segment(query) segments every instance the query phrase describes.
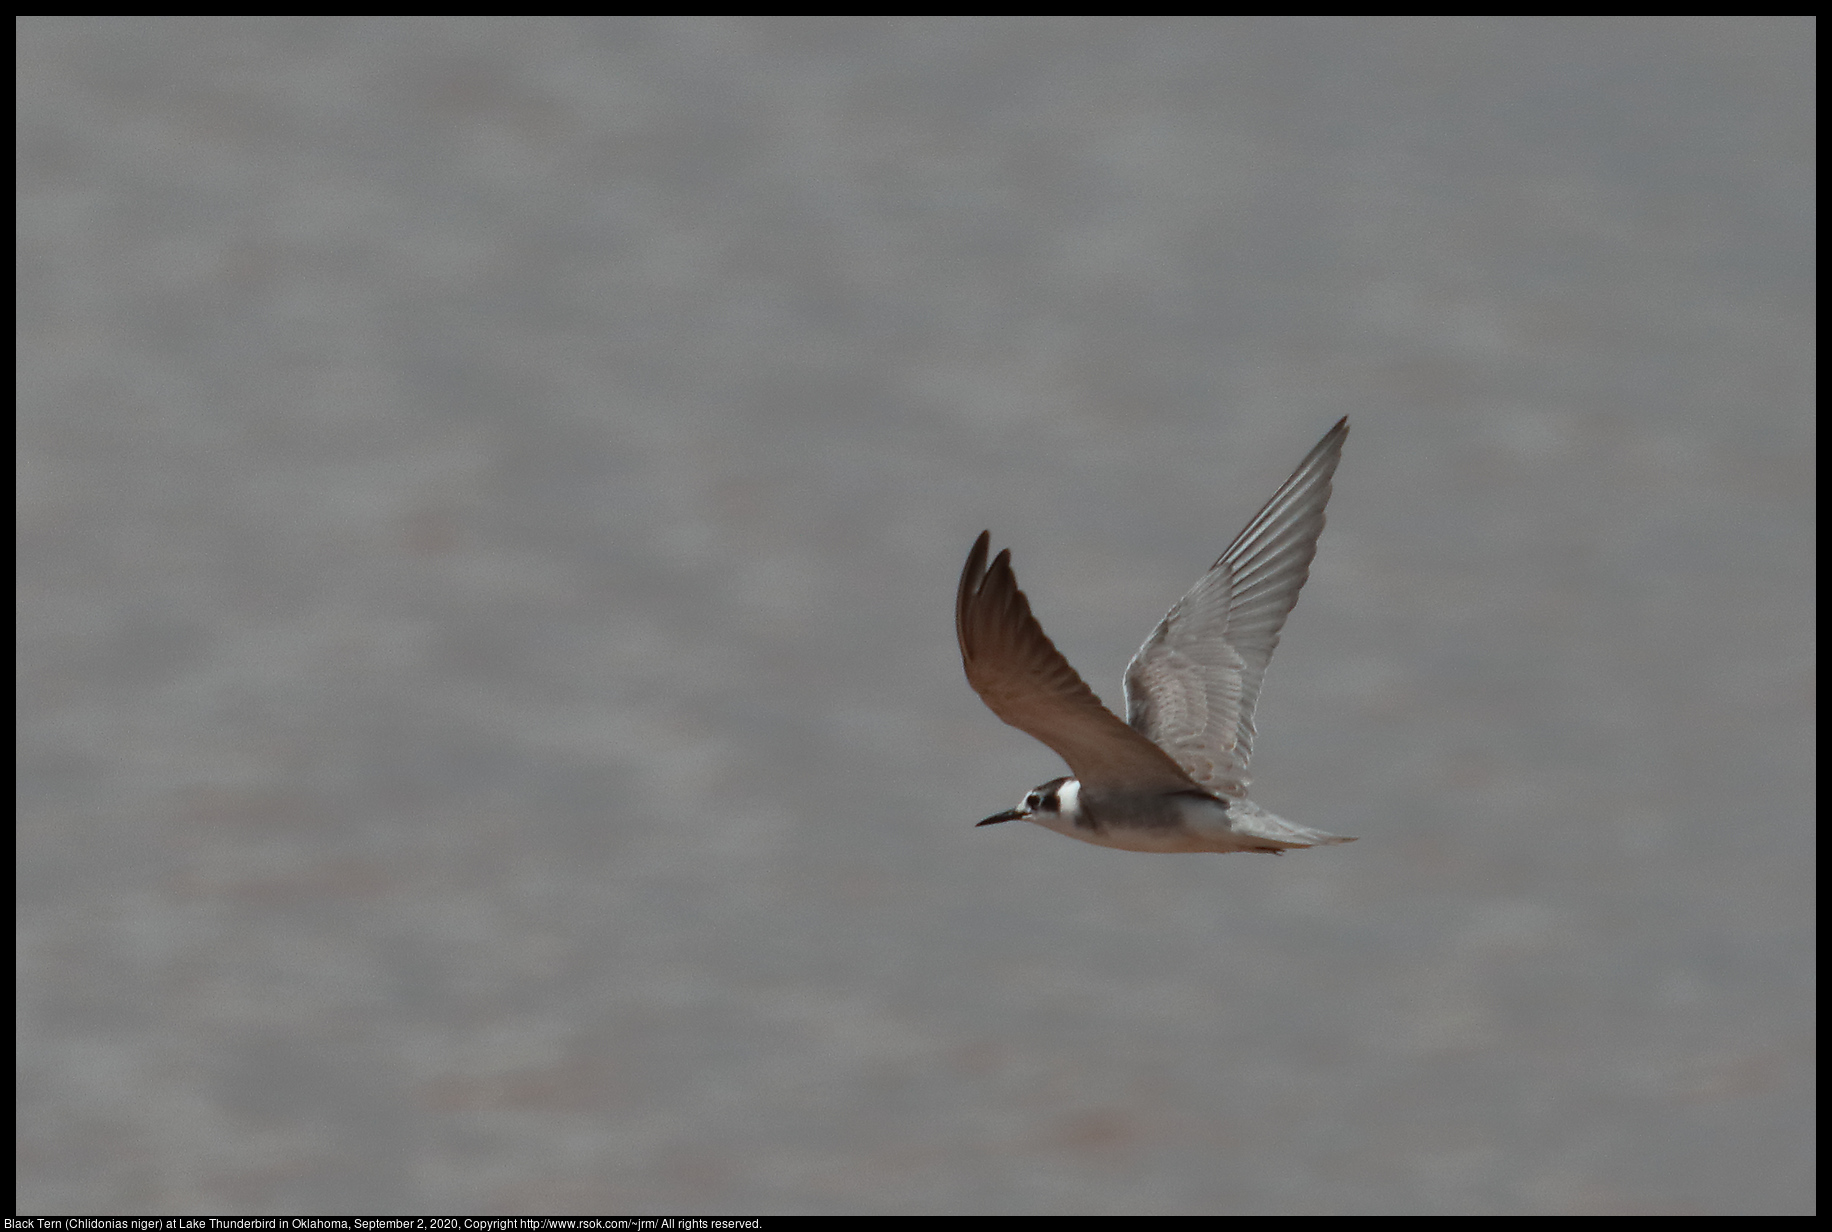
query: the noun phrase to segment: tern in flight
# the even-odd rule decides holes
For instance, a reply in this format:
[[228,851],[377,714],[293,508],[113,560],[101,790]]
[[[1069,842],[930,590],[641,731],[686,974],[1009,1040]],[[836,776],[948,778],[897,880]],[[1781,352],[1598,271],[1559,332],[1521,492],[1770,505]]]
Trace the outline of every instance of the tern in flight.
[[1281,819],[1247,799],[1256,702],[1267,665],[1310,570],[1348,425],[1346,417],[1331,429],[1201,579],[1170,610],[1133,657],[1125,672],[1126,722],[1108,710],[1043,632],[1013,574],[1008,548],[987,564],[991,532],[982,532],[967,558],[957,592],[957,632],[968,682],[996,715],[1057,751],[1072,773],[1032,788],[1020,805],[976,824],[1024,820],[1096,845],[1148,852],[1266,852],[1353,841]]

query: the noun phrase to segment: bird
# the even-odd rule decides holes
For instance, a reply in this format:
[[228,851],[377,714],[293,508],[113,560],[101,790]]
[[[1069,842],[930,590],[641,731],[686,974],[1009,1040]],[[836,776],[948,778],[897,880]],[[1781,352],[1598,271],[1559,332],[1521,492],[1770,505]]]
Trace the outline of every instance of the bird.
[[1095,845],[1142,852],[1268,852],[1355,841],[1283,819],[1249,800],[1249,762],[1256,733],[1253,716],[1266,667],[1309,573],[1349,424],[1346,416],[1332,427],[1194,586],[1174,604],[1134,655],[1124,674],[1126,722],[1107,708],[1042,630],[1014,576],[1008,547],[987,563],[992,533],[983,530],[966,559],[957,592],[956,627],[966,679],[996,716],[1055,750],[1072,772],[1032,788],[1017,807],[983,819],[977,827],[1022,820]]

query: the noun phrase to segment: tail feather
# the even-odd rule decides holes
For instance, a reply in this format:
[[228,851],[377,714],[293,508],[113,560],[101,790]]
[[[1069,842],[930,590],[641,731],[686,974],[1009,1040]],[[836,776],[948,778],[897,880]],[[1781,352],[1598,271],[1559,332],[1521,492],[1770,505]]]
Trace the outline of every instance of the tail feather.
[[1229,826],[1235,833],[1264,841],[1264,846],[1257,849],[1278,852],[1285,849],[1335,844],[1357,841],[1354,837],[1337,835],[1293,823],[1266,811],[1246,800],[1236,800],[1229,803]]

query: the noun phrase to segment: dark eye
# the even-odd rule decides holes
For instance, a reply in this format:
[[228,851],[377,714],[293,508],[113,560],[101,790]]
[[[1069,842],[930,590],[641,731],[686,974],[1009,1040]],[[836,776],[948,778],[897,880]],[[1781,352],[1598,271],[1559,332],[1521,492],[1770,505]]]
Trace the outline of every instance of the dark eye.
[[1025,806],[1028,809],[1035,810],[1039,805],[1039,796],[1035,793],[1031,793],[1026,797]]

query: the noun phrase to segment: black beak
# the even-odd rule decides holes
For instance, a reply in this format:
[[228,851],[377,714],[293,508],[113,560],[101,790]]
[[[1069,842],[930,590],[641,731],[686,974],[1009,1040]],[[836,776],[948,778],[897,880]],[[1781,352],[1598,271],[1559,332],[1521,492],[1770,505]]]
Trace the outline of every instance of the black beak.
[[987,818],[979,822],[975,823],[976,827],[985,826],[1020,819],[1025,815],[1018,810],[1012,809]]

